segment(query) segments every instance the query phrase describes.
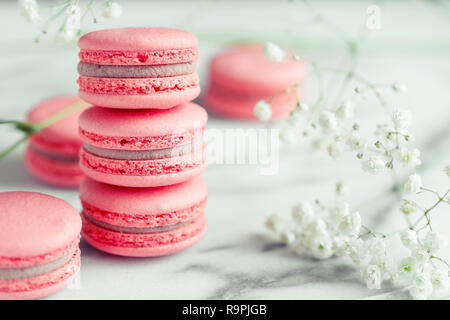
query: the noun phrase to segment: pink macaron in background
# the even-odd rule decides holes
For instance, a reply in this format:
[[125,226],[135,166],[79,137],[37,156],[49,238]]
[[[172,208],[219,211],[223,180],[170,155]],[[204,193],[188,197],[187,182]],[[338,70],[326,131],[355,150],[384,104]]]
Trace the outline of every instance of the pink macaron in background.
[[80,215],[73,207],[63,200],[44,194],[32,192],[5,192],[0,194],[0,256],[0,299],[37,299],[54,293],[65,287],[76,275],[80,267],[80,254],[79,245],[81,225]]
[[179,183],[201,173],[206,168],[206,148],[202,141],[207,119],[207,112],[198,105],[189,102],[169,109],[128,110],[93,107],[84,111],[79,118],[79,131],[83,146],[80,153],[80,165],[85,174],[97,181],[120,186],[139,187],[154,187]]
[[200,94],[199,78],[196,72],[196,64],[199,54],[197,47],[197,38],[192,34],[186,31],[168,28],[121,28],[95,31],[82,36],[78,43],[80,49],[78,71],[80,75],[78,80],[80,97],[91,104],[110,108],[130,109],[151,108],[165,109],[194,99]]
[[100,183],[88,178],[83,181],[80,187],[80,197],[83,207],[82,215],[83,223],[83,239],[96,248],[111,254],[136,257],[146,257],[166,255],[171,254],[191,246],[201,238],[206,230],[205,206],[207,199],[207,187],[205,182],[199,175],[189,180],[175,185],[152,188],[133,188],[116,186]]
[[273,119],[285,117],[294,109],[298,100],[297,93],[294,86],[302,80],[305,74],[304,65],[300,62],[287,57],[281,62],[271,62],[264,57],[261,47],[256,45],[248,45],[229,48],[219,53],[212,59],[209,69],[209,88],[202,98],[206,108],[213,113],[224,117],[247,120],[256,120],[254,113],[254,106],[262,98],[271,104]]
[[[56,186],[65,187],[78,187],[84,175],[79,167],[78,160],[78,155],[82,142],[78,135],[78,118],[83,110],[80,110],[49,126],[31,137],[25,155],[25,164],[29,172],[35,177],[42,181]],[[27,121],[31,123],[39,123],[79,101],[79,97],[70,95],[49,98],[35,106],[28,114]]]

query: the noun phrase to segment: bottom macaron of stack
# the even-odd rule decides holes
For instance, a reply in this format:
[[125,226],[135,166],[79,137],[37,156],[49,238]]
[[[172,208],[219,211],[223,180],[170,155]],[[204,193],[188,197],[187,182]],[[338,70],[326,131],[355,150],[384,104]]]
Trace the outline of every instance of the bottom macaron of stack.
[[207,199],[207,188],[206,183],[201,177],[197,176],[185,182],[175,185],[151,188],[142,188],[122,187],[100,183],[88,178],[83,181],[80,187],[80,197],[83,208],[81,216],[83,221],[82,235],[84,240],[97,249],[111,254],[134,257],[146,257],[168,255],[189,247],[198,241],[204,234],[206,230],[206,223],[205,206]]

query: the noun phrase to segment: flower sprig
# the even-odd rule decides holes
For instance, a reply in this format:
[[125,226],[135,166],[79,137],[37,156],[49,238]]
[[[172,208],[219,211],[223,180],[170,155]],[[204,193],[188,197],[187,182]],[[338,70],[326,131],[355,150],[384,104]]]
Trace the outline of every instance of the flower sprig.
[[[39,42],[41,36],[47,34],[51,25],[55,22],[59,23],[56,35],[56,40],[60,42],[72,42],[82,35],[82,23],[89,14],[95,24],[98,20],[95,10],[95,0],[90,0],[82,11],[81,0],[68,0],[52,2],[52,5],[40,5],[40,3],[46,1],[26,0],[18,0],[18,2],[21,14],[31,23],[38,25],[41,29],[39,33],[35,38],[35,42]],[[103,17],[108,19],[118,17],[122,14],[123,9],[119,3],[112,0],[103,1],[102,12]]]
[[[343,199],[342,192],[342,182],[336,188],[336,201],[334,205],[328,207],[317,200],[313,202],[301,201],[292,208],[292,220],[284,221],[278,214],[271,215],[266,221],[266,226],[284,243],[291,247],[298,254],[308,255],[318,259],[327,259],[334,256],[345,257],[360,267],[360,272],[363,280],[369,289],[380,289],[383,283],[389,283],[395,286],[407,288],[414,299],[426,299],[434,292],[438,292],[448,288],[450,284],[450,264],[438,255],[439,251],[448,245],[447,238],[433,230],[430,223],[430,214],[439,204],[449,203],[446,199],[450,189],[442,196],[430,189],[423,187],[419,176],[412,174],[405,185],[404,190],[407,194],[415,194],[423,192],[432,192],[438,197],[437,201],[427,209],[422,210],[422,214],[414,225],[408,228],[388,234],[372,230],[368,227],[363,225],[361,215],[356,211],[352,210],[348,202]],[[390,245],[395,239],[400,240],[406,252],[400,259]],[[415,208],[420,206],[415,202],[409,201]],[[412,212],[401,210],[405,214],[414,214]],[[425,223],[422,227],[419,223],[425,219]]]

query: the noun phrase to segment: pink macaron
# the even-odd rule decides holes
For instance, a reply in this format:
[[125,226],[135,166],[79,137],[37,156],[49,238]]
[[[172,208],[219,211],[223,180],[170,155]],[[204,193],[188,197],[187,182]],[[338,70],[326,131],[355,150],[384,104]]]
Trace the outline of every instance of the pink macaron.
[[34,299],[43,297],[56,292],[63,288],[75,277],[80,267],[80,254],[79,245],[81,226],[80,214],[74,208],[63,200],[44,194],[32,192],[6,192],[0,194],[0,256],[0,299]]
[[[84,176],[78,164],[78,155],[82,142],[78,135],[78,118],[82,111],[80,110],[55,123],[34,135],[30,138],[30,142],[25,153],[25,165],[30,173],[41,181],[54,185],[64,187],[77,187]],[[32,109],[28,114],[27,121],[31,123],[39,123],[77,102],[81,100],[76,96],[69,95],[55,97],[45,100]]]
[[254,106],[262,98],[271,104],[273,119],[285,117],[294,109],[298,100],[297,93],[294,86],[304,78],[304,65],[299,61],[288,58],[281,62],[270,62],[264,56],[260,46],[241,46],[228,49],[215,56],[211,62],[209,71],[210,83],[208,90],[203,98],[206,107],[214,113],[221,116],[247,120],[256,120],[254,113]]
[[123,256],[144,257],[167,255],[179,251],[192,245],[202,237],[206,229],[205,205],[207,200],[207,187],[205,182],[199,175],[189,180],[179,184],[168,186],[152,188],[133,188],[116,186],[100,183],[88,178],[83,181],[80,187],[80,197],[83,208],[82,214],[83,224],[83,239],[96,248],[109,253]]
[[112,108],[131,109],[150,108],[165,109],[194,99],[200,94],[199,78],[196,72],[196,64],[199,54],[197,47],[197,39],[193,34],[182,30],[166,28],[122,28],[103,30],[92,32],[81,37],[78,43],[80,49],[78,71],[80,75],[78,80],[80,98],[94,105]]
[[120,186],[139,187],[151,187],[175,184],[186,180],[202,172],[206,166],[206,148],[202,141],[202,136],[207,122],[207,114],[204,109],[193,103],[187,103],[168,109],[126,110],[95,107],[89,108],[83,112],[79,119],[79,131],[83,145],[80,154],[80,165],[85,174],[97,181]]

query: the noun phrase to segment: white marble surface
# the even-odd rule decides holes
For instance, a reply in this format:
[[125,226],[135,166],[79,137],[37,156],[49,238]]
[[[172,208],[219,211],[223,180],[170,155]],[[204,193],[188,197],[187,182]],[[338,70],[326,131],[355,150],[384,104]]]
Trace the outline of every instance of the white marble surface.
[[[343,259],[321,262],[296,256],[269,237],[263,226],[265,217],[272,212],[288,215],[291,205],[301,199],[330,198],[333,192],[333,183],[342,177],[348,181],[353,191],[352,202],[361,212],[366,224],[385,230],[395,230],[403,226],[404,221],[398,212],[393,196],[388,192],[390,179],[386,174],[372,179],[361,171],[356,161],[350,158],[341,159],[336,163],[303,147],[291,147],[282,149],[279,174],[261,177],[258,167],[211,165],[203,175],[209,185],[209,201],[207,207],[209,228],[205,238],[194,247],[173,256],[151,259],[129,259],[103,254],[82,242],[82,269],[79,284],[54,295],[49,299],[202,299],[206,298],[243,299],[326,299],[330,298],[357,299],[392,299],[409,297],[404,291],[370,291],[359,282],[358,271]],[[423,166],[420,170],[426,183],[444,191],[450,182],[442,173],[442,167],[450,162],[450,93],[449,88],[450,68],[450,21],[443,11],[417,1],[382,5],[382,29],[372,33],[362,51],[359,70],[379,84],[403,79],[409,86],[409,94],[403,98],[391,97],[392,103],[409,105],[415,115],[414,142],[423,152]],[[334,66],[343,54],[343,45],[333,36],[319,27],[312,27],[304,23],[309,19],[303,6],[281,1],[230,2],[226,1],[175,2],[169,1],[122,1],[125,11],[123,17],[114,21],[101,22],[96,28],[123,26],[163,25],[185,28],[195,32],[200,38],[201,62],[200,69],[203,81],[208,59],[224,41],[256,39],[285,43],[295,40],[303,55]],[[37,45],[31,42],[37,30],[18,15],[15,1],[1,1],[0,6],[0,94],[1,98],[0,117],[22,119],[30,107],[38,101],[52,95],[77,92],[76,77],[77,49],[73,46],[56,44],[50,38]],[[25,190],[38,191],[61,197],[80,209],[77,191],[56,189],[42,184],[29,176],[22,164],[23,147],[0,162],[0,191]],[[352,35],[358,30],[370,2],[318,1],[314,6]],[[382,114],[370,99],[357,112],[363,123],[370,125]],[[435,211],[436,228],[450,237],[450,216],[448,208]],[[258,127],[254,124],[233,122],[210,118],[208,128]],[[0,149],[19,136],[3,126],[0,130]],[[450,258],[448,248],[443,256]]]

